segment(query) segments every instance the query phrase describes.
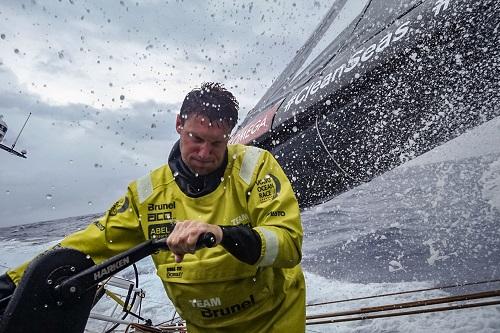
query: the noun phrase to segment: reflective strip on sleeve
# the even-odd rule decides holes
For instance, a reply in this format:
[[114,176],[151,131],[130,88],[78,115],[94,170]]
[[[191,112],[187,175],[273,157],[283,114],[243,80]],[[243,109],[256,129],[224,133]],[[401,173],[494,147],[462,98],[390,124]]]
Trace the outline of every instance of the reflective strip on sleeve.
[[141,203],[142,203],[152,194],[153,190],[151,179],[149,174],[147,174],[137,180],[137,190],[140,204]]
[[265,252],[263,257],[261,261],[257,266],[271,266],[275,261],[278,254],[279,247],[279,243],[278,238],[275,232],[264,228],[255,228],[262,232],[264,237],[265,247]]
[[253,172],[256,166],[261,154],[264,151],[260,148],[248,146],[246,149],[244,158],[241,166],[240,173],[240,177],[248,184],[250,184],[252,178]]

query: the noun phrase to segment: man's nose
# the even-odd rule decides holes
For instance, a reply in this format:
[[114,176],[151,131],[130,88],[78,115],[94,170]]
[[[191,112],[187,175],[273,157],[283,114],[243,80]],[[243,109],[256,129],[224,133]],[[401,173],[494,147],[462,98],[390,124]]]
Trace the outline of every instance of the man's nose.
[[208,158],[206,157],[210,156],[211,150],[210,143],[205,142],[201,144],[200,148],[198,153],[199,157],[204,158]]

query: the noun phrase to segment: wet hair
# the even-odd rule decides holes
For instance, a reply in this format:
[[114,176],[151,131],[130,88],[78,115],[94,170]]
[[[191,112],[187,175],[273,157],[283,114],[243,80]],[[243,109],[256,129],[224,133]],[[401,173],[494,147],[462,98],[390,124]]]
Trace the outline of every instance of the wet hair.
[[181,123],[184,124],[184,121],[192,114],[207,117],[211,123],[218,123],[216,122],[226,123],[232,129],[235,127],[238,117],[239,104],[233,94],[224,88],[221,83],[206,82],[202,84],[200,88],[195,88],[186,95],[180,110]]

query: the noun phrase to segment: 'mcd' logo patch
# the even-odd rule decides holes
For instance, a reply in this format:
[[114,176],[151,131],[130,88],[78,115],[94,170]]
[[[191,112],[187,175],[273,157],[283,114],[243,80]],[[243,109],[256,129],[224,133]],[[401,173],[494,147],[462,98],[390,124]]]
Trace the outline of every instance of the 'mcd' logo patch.
[[257,190],[259,197],[260,203],[276,198],[280,193],[281,189],[281,185],[279,179],[271,174],[267,174],[264,178],[257,181],[256,184]]
[[112,216],[114,216],[118,214],[118,213],[122,213],[126,211],[128,209],[129,205],[129,201],[128,197],[124,197],[119,200],[113,205],[109,211],[109,215]]

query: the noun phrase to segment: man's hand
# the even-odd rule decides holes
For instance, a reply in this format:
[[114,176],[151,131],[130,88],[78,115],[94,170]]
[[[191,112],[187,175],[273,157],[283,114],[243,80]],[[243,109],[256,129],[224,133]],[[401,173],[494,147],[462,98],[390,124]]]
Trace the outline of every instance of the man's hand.
[[223,235],[222,230],[219,226],[191,220],[187,220],[181,222],[177,221],[174,229],[167,239],[167,244],[170,250],[175,255],[175,261],[178,263],[182,262],[185,254],[189,253],[193,254],[196,249],[196,242],[202,234],[210,232],[214,234],[216,239],[216,244],[219,244],[222,240]]

